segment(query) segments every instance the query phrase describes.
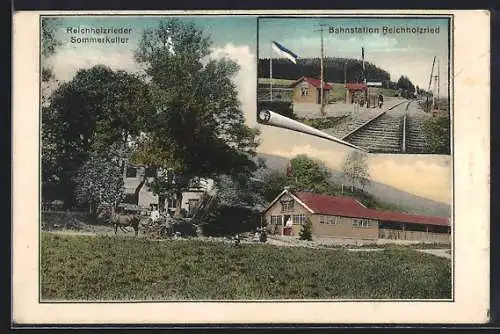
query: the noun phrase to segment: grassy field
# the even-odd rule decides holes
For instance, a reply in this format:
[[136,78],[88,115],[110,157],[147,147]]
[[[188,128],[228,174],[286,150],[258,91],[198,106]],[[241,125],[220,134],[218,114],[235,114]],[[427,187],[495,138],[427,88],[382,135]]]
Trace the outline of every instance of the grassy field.
[[[280,87],[287,87],[294,83],[297,80],[282,79],[272,78],[273,86]],[[269,85],[269,84],[271,80],[270,78],[258,78],[258,84],[263,85]]]
[[111,300],[256,299],[348,298],[402,298],[407,299],[450,298],[451,292],[450,261],[411,250],[395,249],[372,252],[351,252],[344,250],[311,249],[300,247],[279,247],[268,245],[243,245],[236,247],[225,243],[190,240],[161,242],[128,237],[69,235],[43,232],[41,239],[41,300]]

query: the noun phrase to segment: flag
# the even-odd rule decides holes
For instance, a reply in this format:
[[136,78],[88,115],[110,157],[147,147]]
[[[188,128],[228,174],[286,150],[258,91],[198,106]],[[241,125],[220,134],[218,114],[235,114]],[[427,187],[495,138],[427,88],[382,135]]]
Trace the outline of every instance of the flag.
[[293,62],[295,65],[298,58],[298,55],[297,55],[282,45],[274,41],[273,40],[272,45],[273,49],[279,54],[287,58],[292,62]]

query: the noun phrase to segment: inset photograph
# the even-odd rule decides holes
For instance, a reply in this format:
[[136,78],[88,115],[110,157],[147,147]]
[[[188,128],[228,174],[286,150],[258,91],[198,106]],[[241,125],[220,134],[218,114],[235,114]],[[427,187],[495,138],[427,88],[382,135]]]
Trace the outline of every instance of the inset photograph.
[[450,154],[450,115],[449,90],[450,55],[449,18],[361,18],[334,17],[326,18],[279,18],[261,17],[258,21],[258,67],[257,122],[307,133],[345,144],[372,153]]

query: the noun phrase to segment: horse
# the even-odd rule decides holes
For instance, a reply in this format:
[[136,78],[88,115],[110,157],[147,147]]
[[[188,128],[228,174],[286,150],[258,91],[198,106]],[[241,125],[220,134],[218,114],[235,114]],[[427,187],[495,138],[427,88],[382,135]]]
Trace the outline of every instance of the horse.
[[103,218],[114,226],[115,235],[117,234],[118,228],[124,232],[130,232],[125,228],[131,226],[135,232],[135,236],[138,236],[138,232],[141,219],[139,215],[135,214],[129,214],[120,212],[116,212],[114,207],[109,208],[102,208],[99,212],[98,217]]
[[117,233],[118,228],[120,228],[123,232],[127,232],[129,231],[125,228],[130,226],[134,229],[136,238],[138,235],[140,221],[140,217],[134,214],[130,215],[118,213],[119,214],[115,213],[111,216],[110,221],[114,226],[115,236]]

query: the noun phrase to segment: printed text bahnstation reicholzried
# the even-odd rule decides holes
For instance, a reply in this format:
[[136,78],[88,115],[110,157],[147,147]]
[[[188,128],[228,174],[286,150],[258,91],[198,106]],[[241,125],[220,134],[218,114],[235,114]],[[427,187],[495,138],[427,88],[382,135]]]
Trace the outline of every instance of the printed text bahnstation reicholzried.
[[[111,28],[101,27],[97,28],[77,27],[66,27],[66,33],[71,34],[70,41],[71,43],[82,44],[92,43],[103,44],[123,44],[128,43],[130,37],[123,37],[118,35],[127,35],[131,33],[132,29],[123,27],[117,28]],[[77,35],[110,35],[110,34],[115,36],[95,36],[81,37]]]
[[383,35],[390,34],[440,34],[440,26],[434,27],[406,26],[393,26],[371,27],[341,27],[329,26],[328,32],[334,34],[378,34],[382,33]]

